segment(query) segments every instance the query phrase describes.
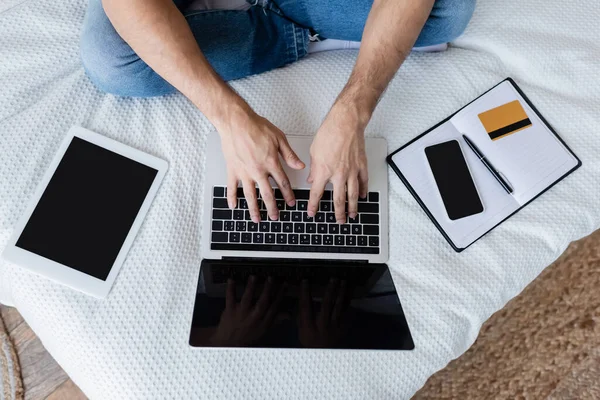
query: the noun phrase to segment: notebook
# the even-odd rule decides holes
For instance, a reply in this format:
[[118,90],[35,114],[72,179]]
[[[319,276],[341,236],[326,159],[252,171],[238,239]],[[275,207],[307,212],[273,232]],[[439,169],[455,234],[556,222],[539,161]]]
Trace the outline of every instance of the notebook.
[[[388,162],[436,226],[454,249],[459,253],[579,167],[582,163],[546,121],[511,78],[503,81],[440,123],[414,139],[388,156]],[[424,151],[426,147],[454,139],[458,140],[484,207],[483,212],[453,221],[448,217]],[[494,166],[508,179],[515,191],[511,194],[506,191],[468,146],[461,136],[466,134]]]

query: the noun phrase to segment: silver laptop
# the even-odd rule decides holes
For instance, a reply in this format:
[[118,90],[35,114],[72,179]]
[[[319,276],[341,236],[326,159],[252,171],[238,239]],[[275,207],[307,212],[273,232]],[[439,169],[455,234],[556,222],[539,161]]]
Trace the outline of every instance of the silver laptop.
[[238,207],[234,211],[228,208],[226,197],[227,172],[218,132],[209,134],[206,152],[206,177],[204,187],[202,238],[203,258],[217,260],[228,258],[259,258],[363,261],[367,263],[382,264],[388,261],[388,176],[386,160],[387,142],[381,138],[366,138],[366,145],[369,173],[369,193],[366,199],[360,199],[358,205],[358,217],[352,220],[348,219],[345,224],[337,224],[332,199],[332,187],[328,185],[320,203],[319,211],[314,218],[308,217],[307,210],[310,186],[306,181],[310,170],[310,148],[313,136],[289,136],[288,140],[292,148],[308,166],[300,172],[283,166],[296,195],[296,205],[289,208],[278,190],[274,190],[280,214],[278,222],[269,220],[263,203],[261,222],[257,224],[251,221],[242,189],[238,188]]

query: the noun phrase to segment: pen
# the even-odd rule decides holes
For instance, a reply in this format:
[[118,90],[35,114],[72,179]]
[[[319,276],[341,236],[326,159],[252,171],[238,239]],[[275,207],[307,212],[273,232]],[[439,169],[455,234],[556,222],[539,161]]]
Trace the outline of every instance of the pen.
[[463,134],[462,136],[467,144],[477,156],[485,166],[501,185],[505,189],[507,193],[511,194],[513,193],[513,189],[508,180],[504,177],[502,173],[496,169],[479,149],[467,136]]

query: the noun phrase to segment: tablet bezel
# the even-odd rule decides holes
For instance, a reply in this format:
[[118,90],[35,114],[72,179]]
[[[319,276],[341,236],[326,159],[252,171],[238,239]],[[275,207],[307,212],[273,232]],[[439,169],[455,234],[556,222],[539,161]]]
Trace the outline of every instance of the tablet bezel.
[[[14,229],[13,233],[2,255],[5,260],[74,289],[98,298],[105,298],[110,291],[156,194],[168,168],[168,162],[81,127],[74,126],[68,132],[61,144],[36,190]],[[148,191],[142,204],[105,281],[86,274],[68,266],[51,260],[16,246],[17,242],[64,155],[74,137],[76,137],[157,170],[154,180]]]

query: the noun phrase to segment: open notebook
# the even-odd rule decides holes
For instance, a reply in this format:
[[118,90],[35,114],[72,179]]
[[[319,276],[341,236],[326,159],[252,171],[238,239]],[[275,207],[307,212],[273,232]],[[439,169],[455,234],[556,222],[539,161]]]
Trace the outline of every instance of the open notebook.
[[[580,161],[559,137],[524,95],[512,79],[508,78],[448,118],[388,156],[389,163],[434,223],[456,251],[460,252],[581,165]],[[454,139],[459,141],[484,207],[484,212],[454,221],[450,220],[445,209],[424,151],[426,147]],[[465,133],[497,169],[503,173],[515,190],[512,194],[507,193],[461,137]]]

